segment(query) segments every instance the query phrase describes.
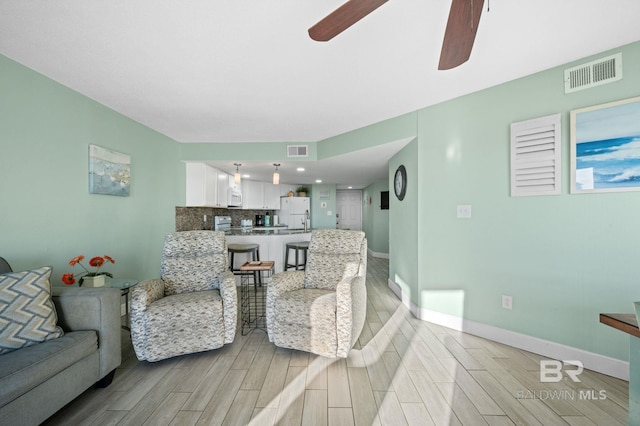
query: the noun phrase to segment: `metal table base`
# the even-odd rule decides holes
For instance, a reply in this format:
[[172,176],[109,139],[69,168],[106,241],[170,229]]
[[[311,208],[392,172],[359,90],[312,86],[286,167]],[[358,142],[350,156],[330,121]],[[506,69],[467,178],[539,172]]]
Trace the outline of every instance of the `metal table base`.
[[[258,263],[247,262],[240,267],[241,284],[240,292],[241,326],[241,333],[243,336],[256,329],[260,329],[266,332],[267,328],[266,321],[266,294],[269,278],[273,272],[275,261],[262,261]],[[265,274],[264,278],[258,278],[258,282],[256,282],[256,275],[260,276],[261,274]]]

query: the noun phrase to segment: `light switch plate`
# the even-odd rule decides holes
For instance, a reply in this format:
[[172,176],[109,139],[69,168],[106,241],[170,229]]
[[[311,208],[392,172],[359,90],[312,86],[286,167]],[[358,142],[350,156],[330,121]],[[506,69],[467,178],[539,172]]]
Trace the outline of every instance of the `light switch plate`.
[[471,218],[472,214],[471,215],[472,209],[471,205],[458,205],[457,208],[457,218]]

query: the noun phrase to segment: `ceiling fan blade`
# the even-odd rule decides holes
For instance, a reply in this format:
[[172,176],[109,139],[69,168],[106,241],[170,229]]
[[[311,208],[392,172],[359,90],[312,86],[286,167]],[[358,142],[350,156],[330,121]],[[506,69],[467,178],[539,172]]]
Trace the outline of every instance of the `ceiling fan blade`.
[[349,0],[317,23],[308,30],[310,37],[316,41],[328,41],[345,30],[389,0]]
[[457,67],[469,59],[472,49],[484,3],[484,0],[452,0],[452,3],[444,37],[438,70],[446,70]]

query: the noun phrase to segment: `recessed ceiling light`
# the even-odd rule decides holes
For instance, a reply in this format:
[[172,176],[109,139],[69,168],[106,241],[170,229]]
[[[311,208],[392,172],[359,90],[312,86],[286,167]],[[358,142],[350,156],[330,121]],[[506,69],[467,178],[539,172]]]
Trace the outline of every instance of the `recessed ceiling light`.
[[303,167],[299,167],[296,169],[298,172],[302,172],[305,171],[305,168]]
[[248,174],[243,174],[242,177],[245,178],[250,178],[250,175]]
[[320,183],[323,181],[320,179],[316,179],[315,183],[316,181],[316,183]]
[[352,186],[348,186],[348,189],[353,189],[353,187]]

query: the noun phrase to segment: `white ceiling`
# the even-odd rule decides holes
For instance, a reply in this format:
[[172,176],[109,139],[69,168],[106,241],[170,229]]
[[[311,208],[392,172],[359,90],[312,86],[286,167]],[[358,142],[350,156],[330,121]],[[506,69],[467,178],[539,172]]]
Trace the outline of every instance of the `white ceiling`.
[[[337,189],[362,189],[372,183],[386,180],[388,176],[388,160],[414,138],[408,138],[387,143],[318,161],[301,161],[277,162],[281,184],[303,184],[310,185],[320,183],[337,184]],[[239,161],[207,161],[206,163],[230,174],[236,173],[234,163],[242,164],[239,169],[242,175],[248,174],[248,180],[271,181],[275,169],[274,162],[262,161]],[[305,171],[298,171],[297,167],[302,167]]]
[[320,43],[309,39],[307,29],[341,4],[344,0],[55,0],[0,0],[0,53],[180,142],[209,142],[316,141],[590,55],[640,39],[640,0],[493,0],[483,12],[470,62],[450,71],[437,71],[437,63],[451,0],[391,0],[330,42]]

